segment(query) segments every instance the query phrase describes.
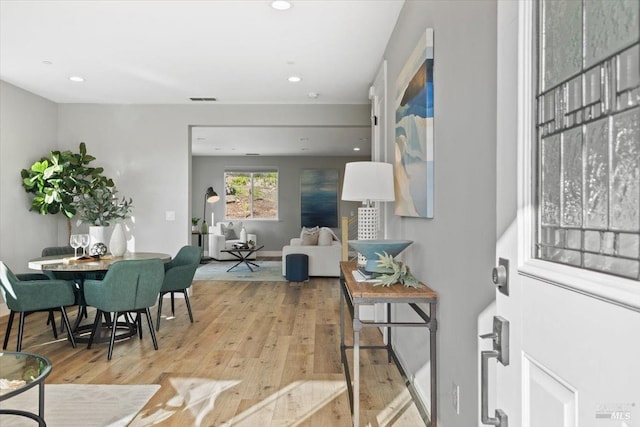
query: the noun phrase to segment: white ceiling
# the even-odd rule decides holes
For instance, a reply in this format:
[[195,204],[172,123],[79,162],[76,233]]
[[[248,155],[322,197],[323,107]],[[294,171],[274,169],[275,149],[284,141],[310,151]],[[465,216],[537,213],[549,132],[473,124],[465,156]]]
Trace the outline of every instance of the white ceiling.
[[[293,7],[287,11],[275,11],[267,0],[160,1],[156,0],[102,1],[71,0],[25,1],[0,0],[0,79],[58,103],[142,104],[191,104],[190,97],[216,97],[218,104],[368,104],[368,91],[383,57],[383,53],[404,1],[400,0],[292,0]],[[273,128],[269,131],[262,129],[261,145],[250,150],[265,155],[285,152],[300,155],[316,155],[312,149],[300,153],[300,138],[306,137],[325,142],[316,150],[336,152],[345,147],[344,141],[357,133],[357,140],[349,139],[349,146],[367,136],[349,128],[307,129],[308,137],[295,128],[283,135],[284,129]],[[258,129],[249,129],[243,136],[238,128],[204,128],[210,147],[202,147],[194,141],[194,155],[204,155],[209,152],[242,151],[240,142],[253,138]],[[299,75],[303,81],[294,84],[287,81],[290,75]],[[82,76],[86,81],[77,84],[68,79],[73,75]],[[225,142],[233,141],[234,146],[215,151]],[[307,96],[311,91],[320,94],[315,100]]]

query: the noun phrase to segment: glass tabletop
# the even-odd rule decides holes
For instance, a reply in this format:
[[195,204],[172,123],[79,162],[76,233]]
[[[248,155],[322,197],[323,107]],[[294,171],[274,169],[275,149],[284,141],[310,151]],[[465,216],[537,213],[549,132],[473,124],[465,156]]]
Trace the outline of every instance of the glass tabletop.
[[24,391],[42,382],[50,373],[52,366],[51,362],[45,357],[34,354],[18,352],[0,352],[0,401],[7,399]]

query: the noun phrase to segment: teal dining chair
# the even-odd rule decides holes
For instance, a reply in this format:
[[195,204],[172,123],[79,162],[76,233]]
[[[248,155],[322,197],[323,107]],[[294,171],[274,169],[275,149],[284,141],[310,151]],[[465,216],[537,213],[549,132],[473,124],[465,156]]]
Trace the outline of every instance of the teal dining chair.
[[144,313],[147,319],[155,350],[158,349],[155,333],[150,314],[150,307],[154,305],[158,296],[164,277],[163,262],[159,259],[150,259],[146,260],[131,260],[117,261],[110,266],[103,280],[84,280],[84,295],[87,306],[96,307],[96,315],[87,349],[90,349],[95,338],[98,327],[104,314],[113,313],[113,315],[108,317],[111,328],[111,334],[107,359],[111,361],[118,323],[118,317],[127,316],[131,313],[137,313],[136,323],[140,337],[142,336],[140,315]]
[[[74,284],[68,281],[44,278],[40,275],[16,275],[0,260],[0,290],[10,312],[7,328],[2,349],[6,349],[13,324],[15,314],[19,312],[19,321],[17,345],[17,351],[21,352],[25,317],[34,312],[57,310],[61,312],[63,321],[67,331],[68,337],[75,349],[76,345],[65,307],[75,304]],[[54,336],[57,338],[55,323],[53,323]]]
[[173,317],[175,314],[175,308],[174,293],[183,293],[191,323],[194,322],[188,294],[188,289],[191,285],[196,271],[201,261],[201,251],[199,247],[191,246],[184,246],[170,262],[165,265],[165,275],[159,295],[156,327],[159,332],[163,299],[164,294],[170,293],[171,299],[171,310]]

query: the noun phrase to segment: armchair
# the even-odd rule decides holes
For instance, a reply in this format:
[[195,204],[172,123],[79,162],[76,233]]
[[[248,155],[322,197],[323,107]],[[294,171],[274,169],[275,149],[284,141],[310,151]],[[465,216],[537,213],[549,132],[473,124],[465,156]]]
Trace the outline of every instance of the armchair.
[[[71,329],[65,306],[71,305],[75,303],[74,285],[70,282],[63,280],[52,280],[30,275],[21,275],[22,280],[12,272],[4,263],[0,261],[0,290],[7,306],[11,310],[3,345],[4,350],[7,346],[15,314],[19,312],[19,321],[17,345],[17,351],[21,352],[25,317],[32,312],[43,311],[60,310],[68,336],[75,349],[76,345]],[[55,324],[51,324],[54,330],[54,336],[57,336],[55,329]]]
[[171,307],[172,315],[175,315],[175,310],[174,293],[178,292],[183,294],[191,323],[194,322],[191,308],[188,296],[188,288],[191,286],[195,272],[199,265],[201,258],[200,248],[192,246],[184,246],[170,262],[165,265],[165,275],[159,295],[156,328],[159,332],[162,308],[163,296],[168,293],[171,293]]
[[[209,234],[209,256],[219,261],[226,260],[237,260],[234,256],[228,253],[222,252],[220,251],[224,249],[231,249],[235,243],[241,242],[240,237],[240,230],[242,227],[242,222],[218,222],[212,229],[212,234]],[[235,238],[226,236],[222,229],[223,224],[225,228],[231,227],[233,223],[236,229]],[[253,241],[257,246],[257,238],[256,234],[247,234],[247,241]],[[257,258],[255,253],[248,257],[248,259],[253,259]]]
[[114,313],[110,320],[111,328],[111,336],[107,359],[111,361],[117,326],[117,321],[119,317],[133,312],[138,314],[136,321],[140,338],[142,337],[140,314],[145,313],[155,349],[158,349],[157,341],[150,314],[150,307],[155,304],[164,278],[164,268],[161,259],[149,259],[147,260],[138,260],[118,261],[111,265],[103,280],[85,280],[84,285],[84,292],[86,303],[96,308],[96,315],[87,349],[91,347],[99,324],[104,313]]

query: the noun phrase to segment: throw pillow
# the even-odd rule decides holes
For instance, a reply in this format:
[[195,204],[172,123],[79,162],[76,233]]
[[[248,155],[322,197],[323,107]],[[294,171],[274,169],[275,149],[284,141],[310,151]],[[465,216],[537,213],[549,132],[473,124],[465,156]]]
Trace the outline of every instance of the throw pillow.
[[224,224],[220,224],[221,233],[225,236],[225,240],[234,240],[239,238],[234,228],[231,223],[228,225]]
[[324,227],[320,229],[318,239],[318,246],[328,246],[332,245],[333,237],[333,233],[331,229]]
[[319,231],[319,227],[315,227],[308,229],[304,226],[302,230],[300,236],[302,240],[302,245],[308,246],[311,245],[318,245]]
[[230,227],[232,227],[237,237],[235,238],[238,239],[239,239],[241,234],[241,231],[243,227],[243,223],[240,221],[236,222],[231,222],[227,225]]

